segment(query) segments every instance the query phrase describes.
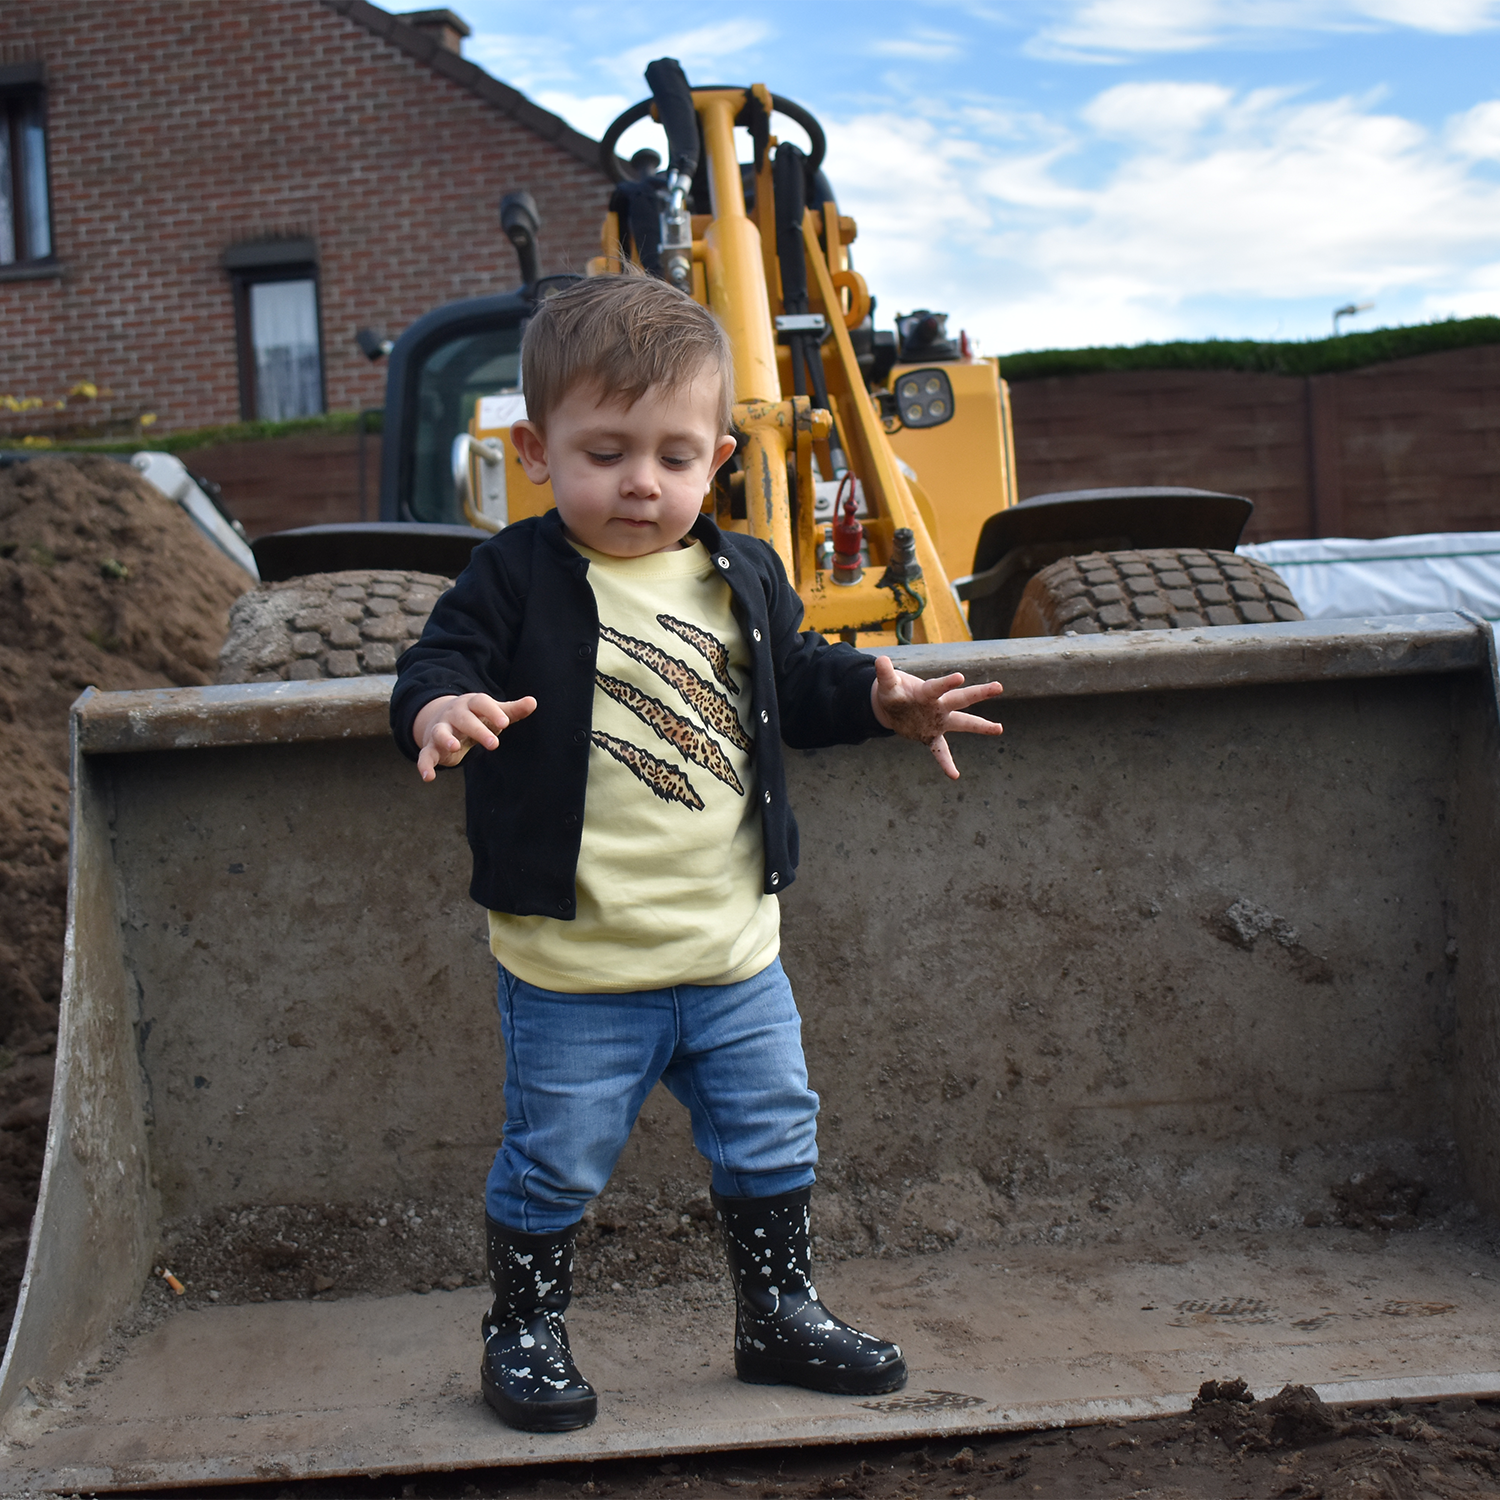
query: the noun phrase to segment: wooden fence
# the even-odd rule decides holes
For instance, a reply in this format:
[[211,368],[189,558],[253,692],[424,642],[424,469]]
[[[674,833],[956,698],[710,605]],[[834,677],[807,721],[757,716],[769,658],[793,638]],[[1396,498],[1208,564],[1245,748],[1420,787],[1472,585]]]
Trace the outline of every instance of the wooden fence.
[[1117,485],[1189,485],[1247,495],[1257,503],[1246,541],[1313,536],[1377,537],[1421,532],[1500,529],[1500,346],[1489,345],[1425,355],[1339,374],[1301,377],[1208,371],[1153,371],[1092,374],[1018,382],[1011,389],[1021,494]]
[[[1419,532],[1500,529],[1500,344],[1447,351],[1330,375],[1300,377],[1208,371],[1154,371],[1089,374],[1018,382],[1011,388],[1021,494],[1117,485],[1189,485],[1247,495],[1257,503],[1246,541],[1309,536],[1375,537]],[[220,483],[226,504],[253,536],[294,526],[361,519],[359,437],[352,433],[217,445],[184,453],[187,467]],[[364,439],[364,518],[378,519],[380,438]]]

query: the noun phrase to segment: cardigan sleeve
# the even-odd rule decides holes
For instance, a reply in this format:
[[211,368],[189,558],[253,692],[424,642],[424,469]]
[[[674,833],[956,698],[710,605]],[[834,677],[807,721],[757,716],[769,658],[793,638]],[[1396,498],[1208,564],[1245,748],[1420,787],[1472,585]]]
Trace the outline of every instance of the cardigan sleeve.
[[798,632],[804,612],[801,600],[791,586],[779,556],[767,546],[764,555],[768,567],[765,576],[770,637],[782,738],[792,748],[808,749],[837,744],[853,744],[892,733],[876,720],[871,703],[871,691],[876,673],[873,658],[845,643],[832,643],[815,631]]
[[399,750],[413,762],[419,753],[412,732],[416,717],[427,703],[438,697],[478,692],[503,700],[524,608],[524,587],[518,580],[515,547],[501,548],[498,537],[475,548],[468,567],[436,604],[418,641],[402,654],[390,702],[390,725]]

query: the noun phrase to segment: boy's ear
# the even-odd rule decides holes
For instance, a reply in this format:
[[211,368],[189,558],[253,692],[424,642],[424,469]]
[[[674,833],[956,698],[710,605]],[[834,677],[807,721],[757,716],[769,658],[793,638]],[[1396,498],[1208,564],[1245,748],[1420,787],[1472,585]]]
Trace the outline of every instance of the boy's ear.
[[724,435],[715,447],[710,472],[711,477],[722,466],[735,451],[737,446],[735,438],[730,435]]
[[546,484],[550,476],[546,453],[545,434],[529,419],[521,419],[511,424],[510,439],[527,477],[536,485]]

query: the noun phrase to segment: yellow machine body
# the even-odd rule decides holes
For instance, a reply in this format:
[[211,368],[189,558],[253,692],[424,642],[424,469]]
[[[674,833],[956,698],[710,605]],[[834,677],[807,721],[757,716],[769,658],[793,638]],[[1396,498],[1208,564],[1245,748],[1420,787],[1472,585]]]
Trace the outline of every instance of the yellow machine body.
[[[954,393],[953,419],[933,428],[901,427],[888,435],[893,452],[917,475],[918,500],[924,495],[931,507],[936,549],[951,579],[970,572],[980,531],[988,517],[1014,503],[1017,493],[1008,386],[999,376],[997,360],[983,359],[941,365]],[[909,372],[924,367],[897,364],[890,373],[889,386],[896,392]]]
[[[1015,502],[1014,465],[1005,390],[993,361],[971,359],[942,365],[953,391],[954,413],[942,426],[904,431],[867,388],[849,333],[869,316],[870,294],[847,253],[858,229],[829,202],[803,217],[810,308],[830,325],[820,351],[831,411],[793,394],[790,355],[777,341],[775,318],[784,311],[775,248],[774,197],[769,147],[756,166],[755,209],[747,211],[733,125],[753,94],[769,114],[772,97],[762,84],[748,89],[694,90],[705,154],[713,213],[693,216],[693,295],[712,310],[731,338],[735,376],[734,426],[742,447],[732,473],[723,470],[707,503],[723,527],[759,536],[776,550],[804,603],[808,627],[867,645],[897,640],[952,642],[970,639],[967,621],[948,580],[968,571],[980,527],[989,515]],[[531,486],[519,469],[506,420],[487,423],[482,401],[470,426],[469,489],[464,514],[487,530],[551,507],[551,488]],[[857,483],[869,560],[857,582],[835,582],[813,496],[844,473],[834,463],[839,454]],[[921,578],[882,583],[898,528],[911,530]],[[589,264],[590,275],[618,272],[625,256],[616,214],[610,213],[603,226],[602,253]],[[486,471],[502,463],[507,501],[503,518],[481,506]]]

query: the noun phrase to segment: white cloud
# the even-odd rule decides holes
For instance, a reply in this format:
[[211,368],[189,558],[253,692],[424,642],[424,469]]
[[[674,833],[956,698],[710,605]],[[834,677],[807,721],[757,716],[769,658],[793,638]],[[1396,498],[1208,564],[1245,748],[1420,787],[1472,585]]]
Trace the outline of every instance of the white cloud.
[[1379,30],[1400,27],[1446,35],[1470,35],[1500,25],[1500,0],[1076,0],[1062,17],[1044,26],[1026,46],[1033,55],[1082,62],[1109,62],[1143,54],[1195,52],[1212,47],[1282,41],[1297,34]]
[[1455,151],[1469,158],[1500,160],[1500,100],[1483,103],[1453,118],[1449,123],[1449,139]]
[[1500,24],[1500,7],[1492,0],[1365,0],[1355,7],[1359,13],[1374,19],[1441,34],[1468,35]]
[[[856,258],[888,314],[920,305],[943,307],[994,350],[1201,334],[1205,306],[1319,304],[1380,297],[1382,307],[1412,307],[1414,315],[1500,310],[1500,268],[1487,262],[1500,238],[1500,184],[1469,160],[1500,147],[1500,100],[1467,112],[1437,134],[1357,99],[1303,103],[1271,90],[1239,94],[1215,85],[1156,83],[1106,89],[1084,108],[1072,136],[974,140],[955,122],[875,113],[830,126],[829,170],[844,208],[861,222]],[[1118,142],[1115,162],[1101,180],[1080,187],[1075,167],[1094,158],[1101,135]]]
[[1227,25],[1220,0],[1085,0],[1067,16],[1044,28],[1033,40],[1029,50],[1045,55],[1102,61],[1116,54],[1193,51],[1209,46]]
[[943,61],[957,56],[961,49],[959,41],[953,37],[930,32],[906,37],[877,38],[868,44],[866,50],[872,55],[920,61]]
[[1430,319],[1453,317],[1493,316],[1500,312],[1500,260],[1479,266],[1456,279],[1453,286],[1438,292],[1429,293],[1421,298],[1418,308],[1418,316]]
[[563,60],[562,54],[550,38],[543,36],[525,36],[492,32],[478,31],[465,42],[464,56],[494,76],[520,89],[529,90],[549,81],[572,80],[573,71]]
[[[565,90],[542,89],[530,95],[537,104],[565,119],[578,130],[597,139],[602,137],[609,124],[637,100],[622,94],[578,95]],[[627,156],[646,141],[636,142],[634,129],[628,133],[631,143],[626,150]],[[656,134],[664,136],[658,129]]]
[[1221,116],[1233,97],[1231,90],[1217,85],[1168,82],[1122,84],[1098,95],[1083,111],[1084,120],[1102,135],[1147,140],[1167,140],[1194,134],[1216,116]]
[[724,60],[750,50],[773,35],[772,28],[764,22],[745,19],[735,19],[702,26],[663,37],[651,43],[637,46],[626,51],[610,64],[613,71],[640,85],[647,63],[661,57],[675,57],[682,65],[690,80],[717,83],[734,81],[724,77]]
[[[721,82],[725,60],[751,50],[774,34],[765,22],[735,19],[676,32],[604,57],[580,57],[548,36],[524,37],[494,32],[477,32],[466,45],[466,56],[585,133],[599,138],[615,117],[650,92],[643,77],[646,64],[660,57],[677,57],[691,81]],[[648,120],[628,130],[620,148],[627,154],[646,145],[664,152],[665,134]],[[611,83],[617,88],[589,90],[588,84]]]

